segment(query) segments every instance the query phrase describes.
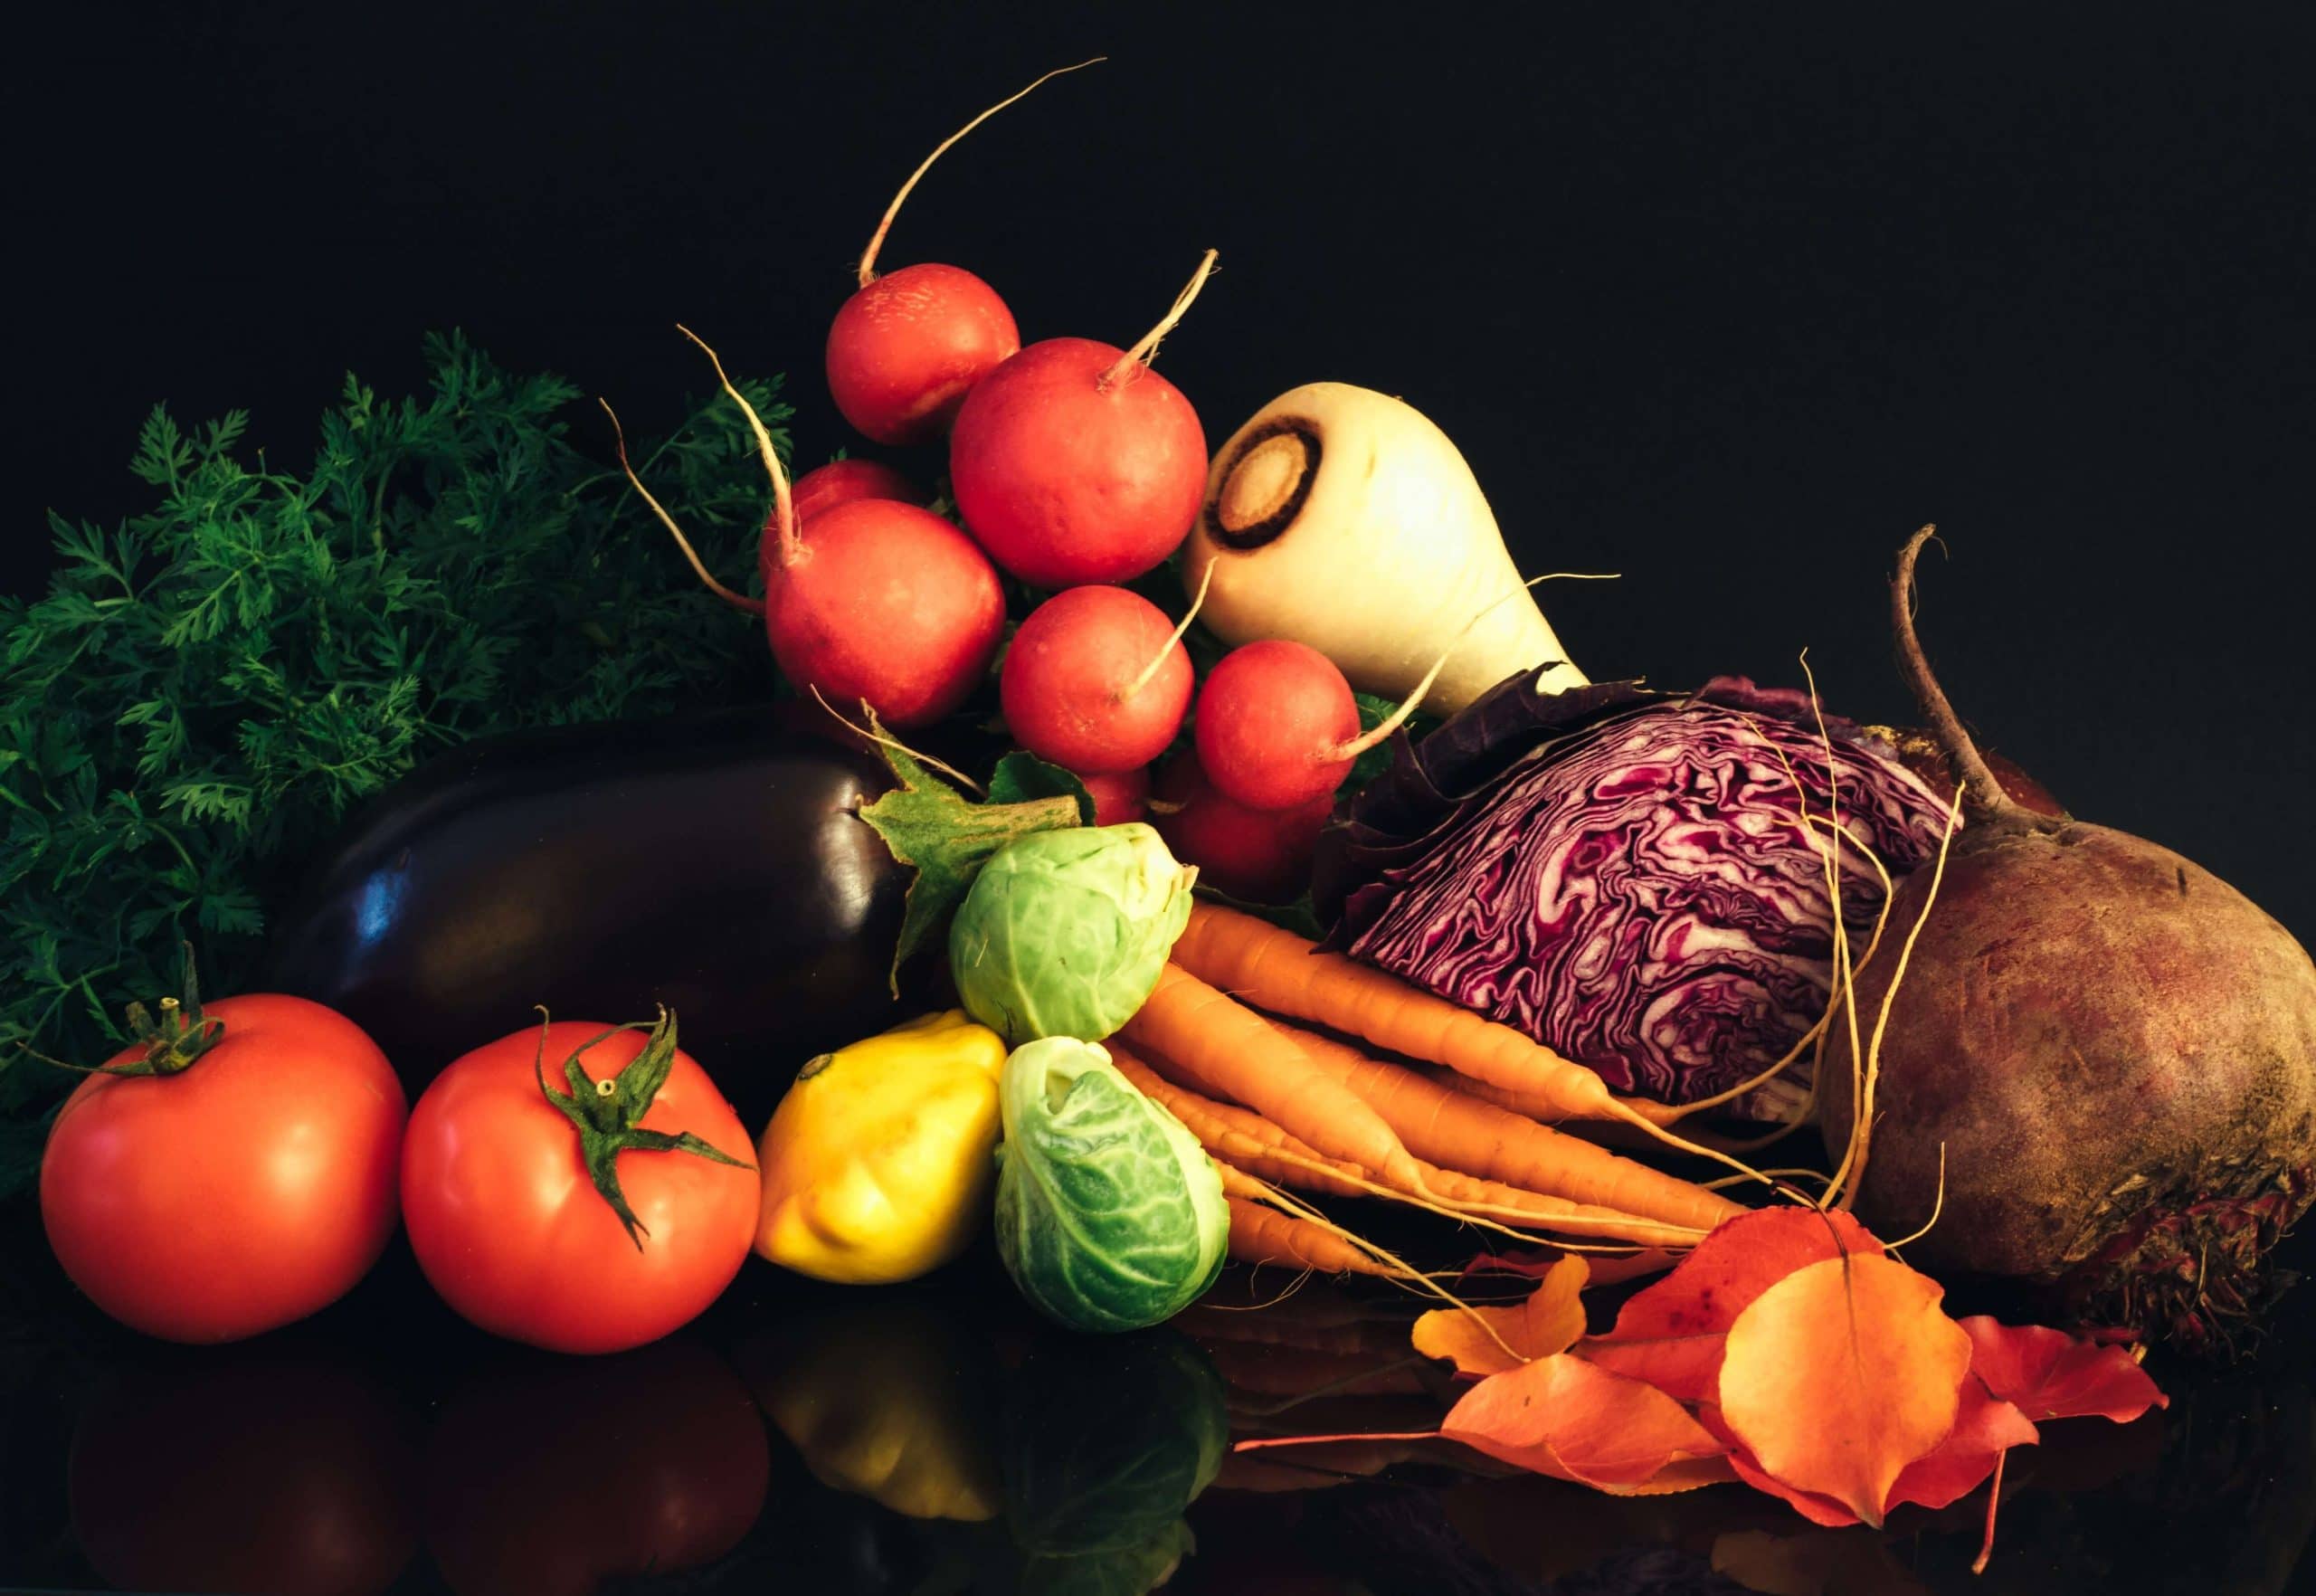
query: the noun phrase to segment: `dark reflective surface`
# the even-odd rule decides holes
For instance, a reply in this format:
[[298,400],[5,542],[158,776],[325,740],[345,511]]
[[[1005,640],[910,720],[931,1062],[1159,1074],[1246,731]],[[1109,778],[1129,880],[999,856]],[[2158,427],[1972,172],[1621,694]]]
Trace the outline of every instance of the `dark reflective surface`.
[[33,1213],[0,1215],[0,1588],[327,1592],[805,1591],[882,1596],[978,1591],[1134,1596],[1142,1591],[1306,1593],[1930,1592],[2189,1591],[2224,1596],[2292,1591],[2316,1520],[2316,1299],[2292,1300],[2260,1360],[2223,1374],[2158,1367],[2174,1404],[2135,1426],[2058,1423],[2008,1463],[1996,1559],[1974,1579],[1984,1493],[1938,1514],[1906,1510],[1884,1532],[1818,1530],[1776,1502],[1732,1486],[1669,1497],[1611,1499],[1425,1442],[1362,1441],[1233,1455],[1227,1443],[1259,1435],[1404,1431],[1434,1426],[1452,1388],[1406,1348],[1412,1299],[1314,1283],[1278,1301],[1283,1278],[1235,1278],[1168,1328],[1123,1339],[1071,1337],[1042,1325],[1012,1297],[992,1258],[974,1256],[922,1287],[870,1292],[820,1287],[755,1264],[702,1322],[669,1341],[611,1359],[569,1360],[503,1345],[468,1330],[432,1300],[400,1249],[353,1297],[309,1324],[232,1349],[167,1348],[119,1331],[75,1300],[44,1258]]

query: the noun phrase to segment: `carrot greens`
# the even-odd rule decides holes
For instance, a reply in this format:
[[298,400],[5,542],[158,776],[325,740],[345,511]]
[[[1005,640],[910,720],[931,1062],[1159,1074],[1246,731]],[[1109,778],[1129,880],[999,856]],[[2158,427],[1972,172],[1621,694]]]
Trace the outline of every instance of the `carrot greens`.
[[[454,334],[428,340],[428,390],[396,400],[349,375],[305,463],[289,450],[254,448],[246,412],[189,430],[158,406],[142,427],[130,470],[152,489],[151,508],[110,529],[52,516],[59,568],[43,595],[0,598],[0,1192],[29,1173],[56,1073],[17,1063],[19,1042],[69,1059],[100,1057],[119,1046],[111,1014],[173,974],[179,937],[192,937],[223,991],[238,985],[255,960],[271,911],[314,847],[346,812],[439,748],[527,724],[606,719],[771,696],[772,676],[755,641],[666,578],[664,551],[611,461],[593,412],[561,377],[508,373]],[[763,513],[755,442],[731,407],[703,404],[669,436],[634,453],[644,476],[730,564],[752,556]],[[784,419],[774,382],[746,385],[768,419]]]

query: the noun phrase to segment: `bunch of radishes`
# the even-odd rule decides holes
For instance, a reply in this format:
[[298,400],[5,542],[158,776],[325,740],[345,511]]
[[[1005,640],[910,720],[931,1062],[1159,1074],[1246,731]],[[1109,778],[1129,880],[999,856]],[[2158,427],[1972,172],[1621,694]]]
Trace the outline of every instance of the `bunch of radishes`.
[[807,474],[790,489],[767,433],[750,411],[775,498],[760,553],[765,595],[759,604],[703,576],[725,600],[762,615],[778,666],[793,685],[838,707],[862,704],[895,730],[923,727],[958,710],[987,676],[1008,619],[1001,571],[1042,594],[1007,647],[999,683],[1004,721],[1021,747],[1080,776],[1095,797],[1099,824],[1136,818],[1152,810],[1175,850],[1225,891],[1267,898],[1298,891],[1335,788],[1386,727],[1362,739],[1353,692],[1339,670],[1316,650],[1285,639],[1251,642],[1226,655],[1197,692],[1196,741],[1170,765],[1153,805],[1151,766],[1180,737],[1195,690],[1182,624],[1125,585],[1172,556],[1200,516],[1210,466],[1204,432],[1191,404],[1149,361],[1212,271],[1211,250],[1165,317],[1130,348],[1070,337],[1021,346],[1011,311],[991,286],[963,269],[928,262],[878,276],[874,261],[900,203],[933,160],[989,111],[935,149],[893,200],[860,261],[858,289],[837,312],[825,350],[828,384],[840,412],[868,440],[891,446],[947,442],[949,482],[962,527],[927,508],[928,497],[888,465],[844,459]]

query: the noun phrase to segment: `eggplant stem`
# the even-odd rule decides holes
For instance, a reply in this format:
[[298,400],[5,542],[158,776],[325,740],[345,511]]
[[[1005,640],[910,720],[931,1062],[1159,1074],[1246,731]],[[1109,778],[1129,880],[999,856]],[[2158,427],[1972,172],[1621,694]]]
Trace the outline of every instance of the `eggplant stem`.
[[1899,667],[1902,674],[1970,794],[1973,811],[1983,817],[2026,826],[2040,826],[2044,818],[2008,795],[1959,718],[1931,669],[1918,638],[1913,619],[1916,566],[1921,547],[1937,535],[1935,524],[1925,524],[1898,550],[1896,572],[1891,585],[1893,629]]

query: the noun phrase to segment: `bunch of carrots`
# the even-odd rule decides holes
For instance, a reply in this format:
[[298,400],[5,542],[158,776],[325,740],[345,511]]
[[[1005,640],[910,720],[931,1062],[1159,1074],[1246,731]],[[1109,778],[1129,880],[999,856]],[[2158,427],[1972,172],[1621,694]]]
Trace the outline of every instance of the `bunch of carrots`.
[[1616,1257],[1624,1274],[1659,1268],[1744,1208],[1716,1191],[1644,1164],[1544,1121],[1622,1122],[1683,1153],[1734,1162],[1672,1133],[1648,1107],[1616,1097],[1598,1076],[1511,1029],[1244,913],[1201,901],[1148,1002],[1107,1046],[1119,1069],[1192,1132],[1221,1170],[1230,1211],[1229,1255],[1243,1261],[1414,1281],[1426,1278],[1408,1264],[1324,1216],[1309,1197],[1378,1197],[1530,1240],[1542,1231],[1559,1248]]

